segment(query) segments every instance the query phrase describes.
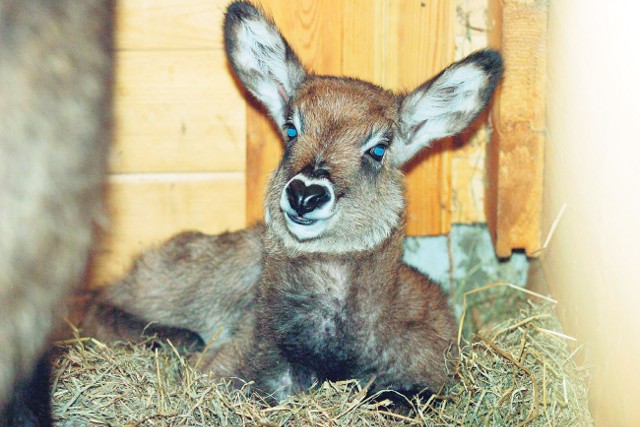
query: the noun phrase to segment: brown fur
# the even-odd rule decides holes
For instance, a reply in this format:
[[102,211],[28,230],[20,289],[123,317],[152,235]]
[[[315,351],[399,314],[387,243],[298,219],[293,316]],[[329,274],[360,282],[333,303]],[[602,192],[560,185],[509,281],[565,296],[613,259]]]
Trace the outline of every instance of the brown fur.
[[[145,253],[139,257],[126,277],[100,294],[88,311],[82,328],[85,332],[107,340],[122,338],[139,338],[150,320],[165,326],[190,330],[200,335],[205,342],[217,337],[213,351],[231,338],[237,326],[253,314],[256,286],[262,270],[262,246],[261,242],[262,226],[257,226],[246,230],[214,236],[196,232],[184,232],[177,235],[158,248]],[[132,329],[129,318],[123,318],[128,324],[119,324],[110,311],[112,305],[141,320]]]
[[21,401],[9,403],[15,388],[22,388],[26,394],[18,399],[32,400],[30,392],[48,397],[47,378],[28,383],[39,358],[45,353],[51,329],[61,321],[65,299],[82,278],[93,234],[93,220],[101,216],[101,186],[104,174],[110,131],[111,55],[111,23],[112,5],[110,1],[40,0],[0,0],[0,311],[3,317],[0,332],[0,423],[27,425],[38,422],[46,424],[50,422],[46,413],[36,422],[34,414],[19,414]]
[[139,258],[129,275],[102,293],[86,324],[91,330],[110,334],[114,322],[109,310],[121,310],[146,321],[196,331],[205,341],[216,339],[200,367],[217,375],[255,382],[255,388],[276,401],[326,379],[358,378],[363,384],[373,380],[371,391],[390,389],[410,394],[437,390],[447,378],[446,352],[454,352],[455,321],[439,286],[401,262],[405,233],[403,176],[398,167],[432,140],[464,129],[486,105],[502,72],[500,56],[492,51],[479,52],[454,65],[406,96],[398,96],[374,85],[354,79],[308,75],[271,20],[249,3],[237,2],[229,6],[225,23],[226,50],[233,67],[245,87],[262,102],[286,139],[283,159],[271,177],[266,196],[266,223],[243,231],[211,237],[196,233],[181,234]]

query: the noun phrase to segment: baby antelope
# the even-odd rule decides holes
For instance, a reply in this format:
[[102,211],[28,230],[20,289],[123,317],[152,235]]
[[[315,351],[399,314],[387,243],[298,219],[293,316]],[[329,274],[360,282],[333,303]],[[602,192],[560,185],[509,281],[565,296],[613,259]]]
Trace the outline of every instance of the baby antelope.
[[358,379],[362,384],[370,384],[370,392],[392,390],[408,395],[438,390],[446,381],[448,369],[447,354],[455,355],[456,321],[438,284],[401,262],[405,232],[405,204],[402,166],[435,140],[460,133],[485,109],[503,72],[501,56],[493,50],[479,51],[452,65],[408,94],[396,94],[370,83],[351,78],[315,75],[307,72],[273,22],[257,6],[239,0],[228,7],[224,27],[226,54],[240,82],[263,106],[280,131],[284,142],[284,155],[270,179],[265,200],[265,222],[243,231],[211,236],[195,232],[180,233],[161,246],[140,256],[126,278],[104,291],[91,312],[94,331],[106,334],[115,322],[108,320],[113,307],[141,321],[187,329],[199,335],[205,342],[214,341],[198,366],[220,376],[252,381],[256,391],[277,401],[326,380]]

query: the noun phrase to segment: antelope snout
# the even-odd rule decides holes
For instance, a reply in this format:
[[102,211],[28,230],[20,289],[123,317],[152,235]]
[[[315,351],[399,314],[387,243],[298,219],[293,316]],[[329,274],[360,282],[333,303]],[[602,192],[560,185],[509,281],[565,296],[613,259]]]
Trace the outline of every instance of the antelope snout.
[[314,211],[316,209],[320,208],[331,200],[331,195],[328,189],[325,185],[313,184],[308,185],[300,179],[293,179],[287,186],[285,191],[290,207],[297,213],[299,217],[303,217],[307,213]]
[[310,178],[302,174],[298,174],[287,183],[281,195],[280,204],[289,231],[301,240],[317,237],[329,226],[330,220],[335,215],[335,194],[331,182],[324,178]]

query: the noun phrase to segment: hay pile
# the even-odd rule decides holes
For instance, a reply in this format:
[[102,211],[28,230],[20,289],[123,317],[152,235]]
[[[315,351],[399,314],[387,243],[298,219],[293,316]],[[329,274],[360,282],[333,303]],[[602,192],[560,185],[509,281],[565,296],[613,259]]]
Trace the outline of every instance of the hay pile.
[[375,402],[366,397],[366,390],[354,381],[327,383],[305,394],[293,397],[276,407],[271,407],[251,396],[246,390],[232,391],[223,380],[210,378],[188,366],[184,357],[171,343],[125,343],[108,346],[91,339],[78,339],[61,345],[63,352],[55,361],[54,387],[54,418],[58,426],[104,425],[115,426],[207,426],[221,425],[304,426],[463,425],[538,425],[571,426],[593,424],[587,408],[587,371],[575,363],[575,352],[571,353],[553,311],[553,303],[529,301],[522,292],[502,289],[485,290],[468,296],[467,325],[480,306],[497,295],[510,298],[512,310],[511,316],[501,315],[478,326],[468,340],[462,338],[457,380],[426,402],[414,402],[411,413],[402,415],[391,412],[384,401]]

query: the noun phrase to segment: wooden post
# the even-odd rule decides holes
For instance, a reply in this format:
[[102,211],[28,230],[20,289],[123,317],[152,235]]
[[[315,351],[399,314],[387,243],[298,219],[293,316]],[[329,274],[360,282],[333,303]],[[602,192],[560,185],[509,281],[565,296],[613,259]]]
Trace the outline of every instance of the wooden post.
[[491,0],[489,8],[492,27],[489,45],[500,48],[505,60],[506,73],[493,107],[493,132],[488,152],[489,186],[486,200],[487,218],[498,256],[507,258],[514,249],[523,249],[532,257],[540,247],[543,161],[544,154],[545,128],[546,45],[547,3],[539,0]]

